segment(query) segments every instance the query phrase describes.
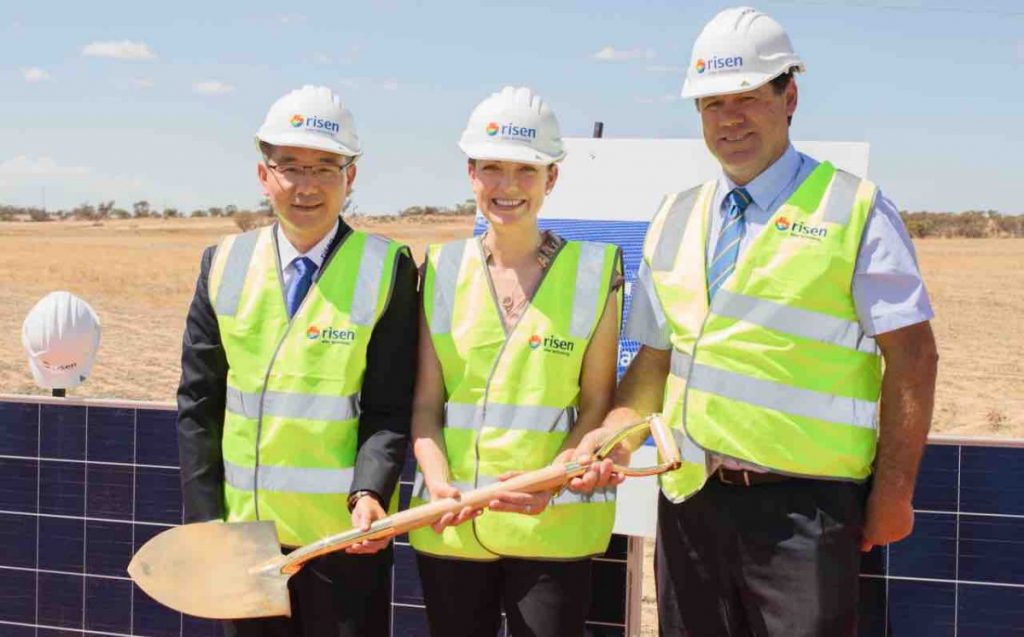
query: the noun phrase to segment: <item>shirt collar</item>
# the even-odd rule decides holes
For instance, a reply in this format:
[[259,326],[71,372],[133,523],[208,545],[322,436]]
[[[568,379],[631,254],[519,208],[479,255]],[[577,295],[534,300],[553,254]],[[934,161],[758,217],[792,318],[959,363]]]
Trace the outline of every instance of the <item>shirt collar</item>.
[[340,218],[338,218],[330,231],[326,233],[321,240],[305,253],[299,253],[282,232],[278,223],[275,228],[275,232],[282,268],[287,268],[295,258],[306,257],[313,261],[318,270],[322,267],[328,249],[340,226]]
[[[770,211],[774,209],[774,205],[787,186],[795,179],[799,172],[802,160],[800,155],[793,146],[789,145],[781,157],[773,163],[744,187],[750,196],[754,204],[764,211]],[[723,173],[721,178],[722,196],[735,189],[737,185]]]

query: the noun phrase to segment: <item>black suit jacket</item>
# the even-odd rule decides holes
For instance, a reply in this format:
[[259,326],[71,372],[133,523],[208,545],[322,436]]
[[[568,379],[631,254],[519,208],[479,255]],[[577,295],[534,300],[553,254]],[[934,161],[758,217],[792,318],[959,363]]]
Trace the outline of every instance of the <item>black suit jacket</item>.
[[[365,375],[360,397],[358,448],[352,491],[367,489],[378,494],[386,505],[396,487],[404,460],[409,432],[416,357],[418,322],[415,266],[411,257],[403,253],[399,258],[392,296],[383,314],[373,330],[368,347]],[[186,522],[220,519],[224,517],[222,441],[228,362],[221,342],[216,315],[209,299],[208,278],[215,247],[208,247],[202,256],[201,269],[186,321],[182,351],[182,373],[177,395],[177,428],[183,497]],[[331,255],[351,229],[343,220],[326,254]]]

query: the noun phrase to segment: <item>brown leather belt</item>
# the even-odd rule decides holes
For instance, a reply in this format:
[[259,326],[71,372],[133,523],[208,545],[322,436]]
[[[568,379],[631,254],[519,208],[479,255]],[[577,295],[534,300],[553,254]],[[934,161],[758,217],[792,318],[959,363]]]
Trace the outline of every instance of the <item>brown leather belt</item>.
[[732,486],[744,486],[748,487],[764,484],[783,482],[791,478],[788,476],[776,473],[762,473],[745,470],[736,470],[719,467],[714,474],[721,483]]

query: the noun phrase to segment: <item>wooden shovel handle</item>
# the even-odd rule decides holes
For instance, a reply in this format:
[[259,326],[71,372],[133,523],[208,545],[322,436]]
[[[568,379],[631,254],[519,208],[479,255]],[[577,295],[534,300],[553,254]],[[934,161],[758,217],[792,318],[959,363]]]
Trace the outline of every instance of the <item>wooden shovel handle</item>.
[[[466,507],[484,508],[500,493],[509,491],[531,493],[561,488],[572,479],[585,473],[594,459],[583,459],[578,462],[554,463],[545,468],[521,474],[512,478],[461,494],[460,498],[444,498],[402,511],[372,523],[369,530],[352,529],[297,549],[288,555],[257,567],[256,571],[277,571],[287,574],[297,572],[308,561],[322,555],[342,550],[364,540],[384,539],[432,524],[448,513],[456,514]],[[679,451],[672,436],[656,414],[618,430],[594,457],[598,460],[603,459],[618,442],[641,429],[650,428],[663,462],[652,467],[636,469],[615,465],[614,472],[627,476],[645,476],[664,472],[678,467],[680,463]]]

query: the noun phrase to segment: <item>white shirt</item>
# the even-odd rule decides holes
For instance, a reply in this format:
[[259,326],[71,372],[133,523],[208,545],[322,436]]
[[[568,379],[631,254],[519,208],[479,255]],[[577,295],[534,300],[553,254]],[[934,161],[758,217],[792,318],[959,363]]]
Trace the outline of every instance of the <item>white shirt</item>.
[[292,280],[298,274],[293,260],[302,257],[308,258],[315,264],[318,274],[325,260],[327,251],[340,226],[340,222],[336,219],[334,225],[330,231],[325,234],[323,238],[308,251],[301,254],[282,233],[279,224],[275,226],[275,238],[282,267],[283,287],[287,290]]

